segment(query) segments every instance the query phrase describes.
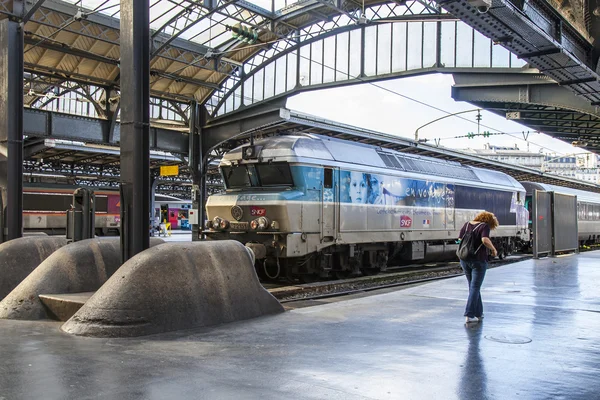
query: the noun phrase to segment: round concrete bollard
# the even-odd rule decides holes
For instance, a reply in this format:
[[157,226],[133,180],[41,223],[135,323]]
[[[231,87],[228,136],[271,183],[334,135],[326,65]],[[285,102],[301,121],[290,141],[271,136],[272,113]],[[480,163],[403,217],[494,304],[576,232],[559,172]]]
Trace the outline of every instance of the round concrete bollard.
[[252,318],[268,314],[283,312],[283,307],[259,282],[248,250],[237,241],[209,241],[211,242],[169,243],[144,251],[124,264],[114,276],[99,290],[86,303],[62,328],[66,332],[79,335],[102,337],[131,337],[208,326]]
[[[51,255],[43,262],[9,294],[0,303],[0,318],[30,320],[51,318],[38,296],[42,294],[61,294],[97,291],[114,273],[121,266],[120,253],[120,238],[114,238],[88,239],[72,243],[59,249]],[[151,247],[165,242],[160,239],[151,238]]]
[[0,244],[0,300],[4,298],[47,258],[56,251],[67,244],[67,239],[60,237],[36,236],[14,239]]

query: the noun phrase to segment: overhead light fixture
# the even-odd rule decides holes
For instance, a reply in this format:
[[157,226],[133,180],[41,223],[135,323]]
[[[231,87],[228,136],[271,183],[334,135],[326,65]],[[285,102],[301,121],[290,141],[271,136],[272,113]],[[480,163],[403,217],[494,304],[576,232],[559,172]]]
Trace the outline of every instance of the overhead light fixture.
[[492,5],[492,1],[490,0],[468,0],[468,2],[471,6],[475,7],[478,12],[481,13],[487,13],[491,7]]

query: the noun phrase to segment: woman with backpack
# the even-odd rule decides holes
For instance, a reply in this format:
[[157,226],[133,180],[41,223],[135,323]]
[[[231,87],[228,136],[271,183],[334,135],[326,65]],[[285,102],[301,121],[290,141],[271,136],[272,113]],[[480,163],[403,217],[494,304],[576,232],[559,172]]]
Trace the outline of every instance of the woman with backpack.
[[461,229],[459,238],[460,244],[457,253],[460,259],[460,263],[469,284],[469,294],[464,315],[466,319],[467,324],[479,322],[483,317],[483,307],[480,293],[480,289],[486,273],[488,262],[488,248],[491,252],[491,256],[497,257],[497,251],[489,237],[490,231],[496,229],[498,225],[498,221],[494,214],[485,211],[478,214],[473,220],[466,223]]

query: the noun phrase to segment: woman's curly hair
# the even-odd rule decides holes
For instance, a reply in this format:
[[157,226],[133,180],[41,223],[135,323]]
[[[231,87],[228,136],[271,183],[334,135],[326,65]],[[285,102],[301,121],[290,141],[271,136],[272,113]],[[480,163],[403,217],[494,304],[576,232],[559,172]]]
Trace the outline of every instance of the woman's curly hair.
[[478,214],[474,219],[474,221],[486,223],[490,228],[492,230],[496,229],[498,227],[499,223],[497,219],[493,213],[484,211]]

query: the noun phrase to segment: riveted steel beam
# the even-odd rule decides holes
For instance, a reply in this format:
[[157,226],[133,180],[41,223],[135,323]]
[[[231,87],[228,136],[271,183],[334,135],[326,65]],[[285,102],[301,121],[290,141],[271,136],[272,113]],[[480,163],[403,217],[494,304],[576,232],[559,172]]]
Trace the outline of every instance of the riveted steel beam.
[[438,3],[445,9],[476,29],[481,33],[504,47],[517,56],[527,60],[532,67],[539,69],[559,83],[567,84],[570,90],[586,99],[590,103],[600,102],[600,76],[597,62],[598,52],[594,53],[594,45],[578,31],[555,9],[546,0],[528,0],[525,6],[510,0],[495,0],[493,6],[484,13],[477,12],[473,1],[449,1],[439,0]]
[[[60,139],[81,142],[102,144],[110,146],[117,146],[123,134],[119,122],[114,123],[113,134],[106,141],[106,135],[112,123],[110,120],[76,116],[60,113],[41,110],[24,109],[24,134],[30,137],[49,139]],[[179,154],[188,154],[187,135],[175,130],[151,127],[150,132],[151,149]]]
[[600,117],[600,111],[581,96],[578,96],[571,91],[541,77],[537,74],[524,74],[520,77],[516,74],[453,74],[455,81],[452,91],[452,96],[455,100],[471,102],[477,101],[502,103],[506,102],[544,105]]

